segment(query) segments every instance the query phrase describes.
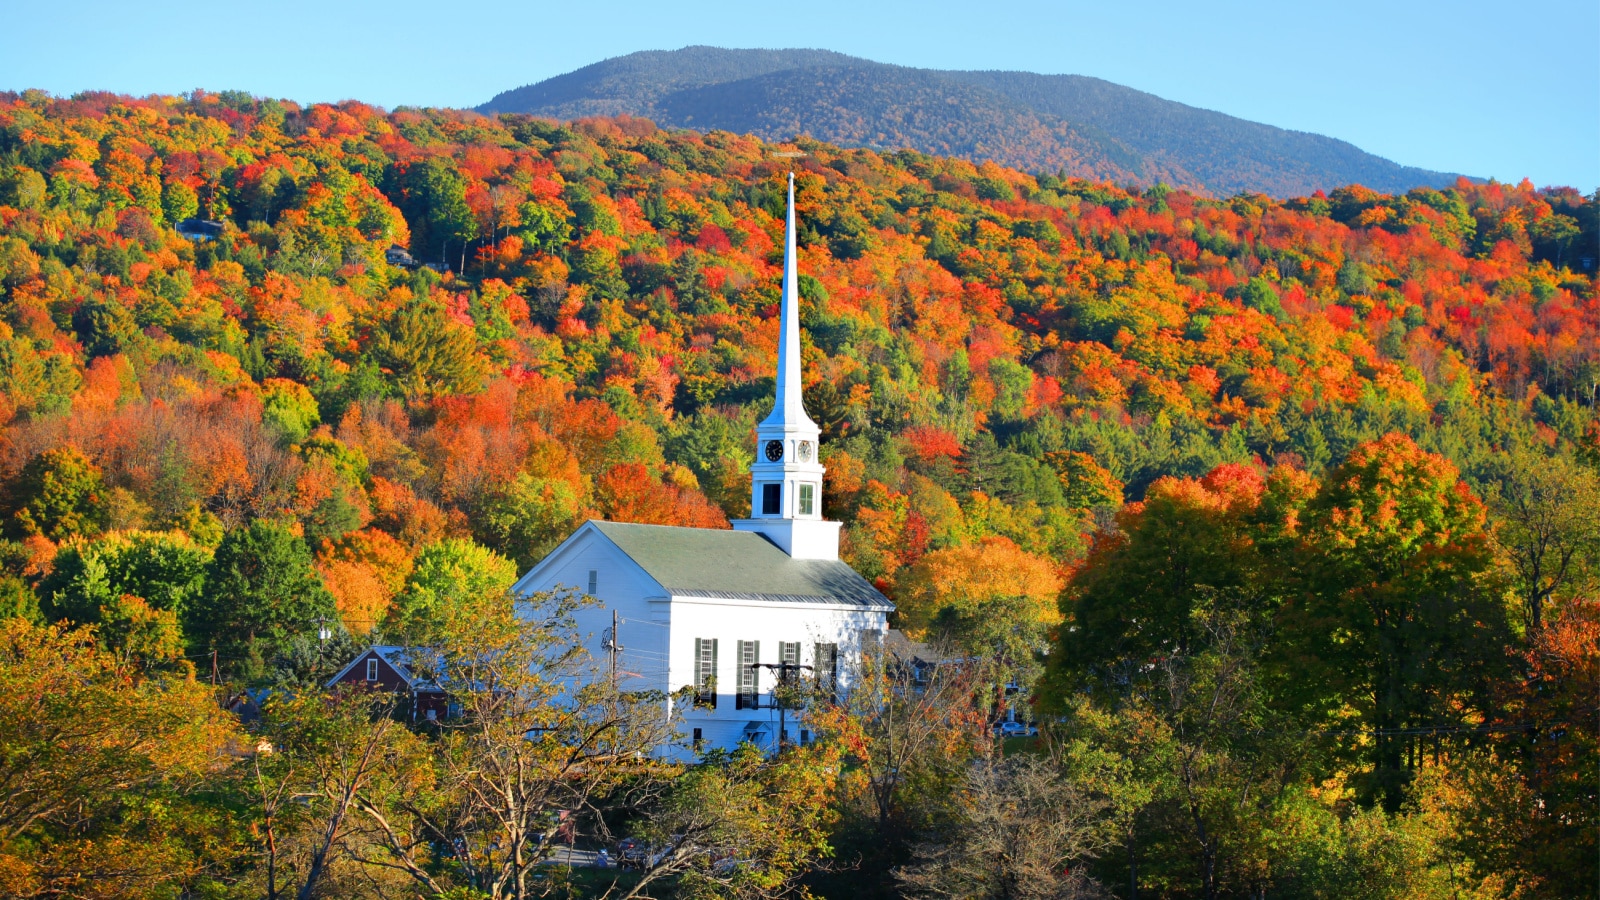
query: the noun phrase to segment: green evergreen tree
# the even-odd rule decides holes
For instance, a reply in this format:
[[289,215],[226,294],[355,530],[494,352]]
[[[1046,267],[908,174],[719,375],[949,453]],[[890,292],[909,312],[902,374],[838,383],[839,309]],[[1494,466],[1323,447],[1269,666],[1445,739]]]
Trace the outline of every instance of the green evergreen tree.
[[315,633],[321,624],[331,622],[338,617],[334,602],[313,565],[313,558],[305,542],[283,525],[261,519],[226,534],[207,569],[204,588],[189,606],[184,625],[190,645],[216,651],[231,670],[248,675],[252,661],[268,658],[278,646],[296,634]]
[[89,357],[109,356],[129,350],[140,335],[138,327],[131,312],[123,305],[113,300],[97,300],[86,301],[72,315],[72,326]]

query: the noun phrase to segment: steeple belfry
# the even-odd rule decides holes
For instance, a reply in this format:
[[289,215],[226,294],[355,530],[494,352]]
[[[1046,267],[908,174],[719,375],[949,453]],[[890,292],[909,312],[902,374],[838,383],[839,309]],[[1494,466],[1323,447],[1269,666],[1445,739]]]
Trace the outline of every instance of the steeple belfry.
[[794,175],[789,173],[785,249],[777,354],[775,403],[771,412],[757,427],[756,457],[752,467],[752,517],[732,522],[734,529],[761,533],[795,559],[837,559],[840,523],[825,521],[821,518],[823,470],[819,457],[820,429],[805,411],[802,396],[800,323],[794,195]]

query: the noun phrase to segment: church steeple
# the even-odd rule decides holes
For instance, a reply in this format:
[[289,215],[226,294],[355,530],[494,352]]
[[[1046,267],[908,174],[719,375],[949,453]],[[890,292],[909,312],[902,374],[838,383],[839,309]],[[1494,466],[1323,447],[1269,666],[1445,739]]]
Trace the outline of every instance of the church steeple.
[[839,523],[821,519],[824,466],[820,465],[818,447],[821,430],[805,411],[802,396],[800,324],[793,174],[789,174],[785,250],[777,355],[775,403],[771,413],[757,426],[756,458],[752,466],[752,518],[733,522],[733,528],[761,533],[795,559],[838,559]]
[[800,369],[801,355],[794,191],[794,175],[790,172],[788,180],[786,231],[776,378],[776,401],[773,409],[761,426],[793,424],[818,429],[804,410]]

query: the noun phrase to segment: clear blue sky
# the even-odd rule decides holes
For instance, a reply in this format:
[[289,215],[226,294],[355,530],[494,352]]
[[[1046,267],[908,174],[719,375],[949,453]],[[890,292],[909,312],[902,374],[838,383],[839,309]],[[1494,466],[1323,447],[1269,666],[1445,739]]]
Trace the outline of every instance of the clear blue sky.
[[921,0],[917,3],[825,0],[810,3],[487,0],[465,3],[282,0],[271,2],[8,2],[0,42],[0,89],[41,88],[61,95],[96,88],[134,94],[233,89],[307,102],[353,98],[380,105],[474,106],[499,92],[628,52],[703,44],[731,47],[819,47],[892,63],[933,68],[1011,69],[1096,76],[1185,103],[1283,127],[1332,135],[1403,164],[1591,191],[1600,186],[1600,4],[1593,0],[1523,0],[1512,2],[1386,0],[1152,2],[1138,3]]

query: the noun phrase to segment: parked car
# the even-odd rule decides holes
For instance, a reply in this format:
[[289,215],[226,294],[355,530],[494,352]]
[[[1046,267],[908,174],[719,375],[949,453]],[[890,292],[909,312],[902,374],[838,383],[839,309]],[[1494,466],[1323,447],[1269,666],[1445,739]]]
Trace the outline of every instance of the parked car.
[[648,867],[652,856],[651,849],[647,844],[635,838],[625,838],[617,844],[616,860],[619,867],[625,869],[643,869]]
[[[614,861],[619,868],[645,870],[657,865],[671,852],[672,847],[652,846],[637,838],[626,838],[618,843]],[[673,839],[675,843],[679,838],[675,835]]]
[[1038,735],[1037,727],[1026,723],[1013,721],[1008,721],[995,724],[995,730],[996,734],[1003,737],[1012,737]]

